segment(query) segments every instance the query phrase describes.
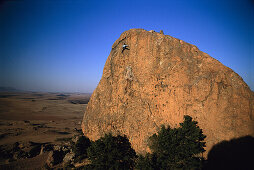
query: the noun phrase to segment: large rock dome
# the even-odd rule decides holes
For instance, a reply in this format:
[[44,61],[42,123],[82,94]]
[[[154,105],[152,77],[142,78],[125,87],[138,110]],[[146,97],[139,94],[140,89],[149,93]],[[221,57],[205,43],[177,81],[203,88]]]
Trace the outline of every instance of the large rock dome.
[[[152,31],[146,31],[142,29],[132,29],[123,33],[117,41],[113,44],[111,52],[106,62],[101,80],[92,95],[85,112],[82,124],[83,133],[91,139],[96,140],[106,133],[111,132],[114,134],[126,134],[135,150],[140,153],[148,151],[147,142],[148,137],[157,131],[162,124],[169,125],[173,127],[178,125],[183,119],[183,115],[190,115],[196,120],[206,136],[207,145],[206,150],[210,150],[213,145],[223,140],[227,140],[241,136],[250,135],[254,136],[254,126],[253,93],[241,77],[232,70],[207,54],[201,51],[195,46],[173,37]],[[123,50],[123,44],[128,44],[127,49]]]

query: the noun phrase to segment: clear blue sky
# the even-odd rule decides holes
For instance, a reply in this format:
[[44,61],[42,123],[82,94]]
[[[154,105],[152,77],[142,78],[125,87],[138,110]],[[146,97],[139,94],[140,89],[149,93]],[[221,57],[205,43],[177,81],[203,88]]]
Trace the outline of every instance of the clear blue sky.
[[30,0],[7,0],[0,3],[0,86],[9,86],[24,90],[60,92],[92,92],[96,87],[102,75],[103,68],[106,60],[110,52],[112,44],[119,37],[121,33],[132,28],[140,28],[158,31],[162,29],[165,34],[178,38],[195,45],[201,50],[207,53],[232,69],[241,76],[250,87],[254,91],[254,2],[250,0],[202,0],[198,1],[194,0],[176,0],[172,1],[168,0],[163,1],[159,0],[146,1],[125,0],[106,1],[84,0],[46,0],[42,1]]

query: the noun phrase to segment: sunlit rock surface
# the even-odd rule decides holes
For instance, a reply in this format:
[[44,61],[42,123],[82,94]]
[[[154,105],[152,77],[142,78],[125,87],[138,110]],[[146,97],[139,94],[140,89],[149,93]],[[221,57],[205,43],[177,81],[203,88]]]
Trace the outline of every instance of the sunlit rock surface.
[[[115,134],[126,134],[135,150],[140,153],[149,151],[147,144],[147,139],[160,128],[162,124],[169,125],[173,127],[183,121],[183,116],[187,114],[193,117],[199,124],[207,138],[206,139],[207,145],[206,150],[209,150],[215,143],[225,140],[246,135],[253,135],[254,129],[253,93],[241,77],[232,70],[207,54],[201,51],[195,46],[173,37],[152,31],[146,31],[142,29],[132,29],[123,33],[117,41],[113,44],[111,52],[106,62],[101,80],[92,95],[83,118],[82,127],[83,133],[91,139],[96,140],[108,132]],[[122,47],[124,43],[128,45],[128,49],[122,51]]]

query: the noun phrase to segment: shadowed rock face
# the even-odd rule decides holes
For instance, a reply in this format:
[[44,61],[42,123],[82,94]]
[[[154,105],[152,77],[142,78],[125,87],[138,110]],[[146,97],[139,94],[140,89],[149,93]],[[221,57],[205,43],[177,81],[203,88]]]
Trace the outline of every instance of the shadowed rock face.
[[[252,92],[240,76],[233,71],[205,53],[200,51],[197,47],[175,38],[152,31],[146,31],[142,29],[132,29],[123,33],[117,41],[113,44],[111,52],[106,62],[101,80],[92,95],[84,115],[82,126],[83,133],[91,139],[96,140],[108,132],[115,134],[127,134],[133,147],[137,152],[141,153],[149,150],[147,146],[147,139],[160,128],[162,124],[169,125],[173,127],[182,122],[184,115],[189,115],[199,122],[199,125],[207,136],[206,141],[208,150],[216,143],[225,140],[246,135],[254,135],[254,125],[253,96]],[[121,50],[124,43],[128,45],[128,50]]]

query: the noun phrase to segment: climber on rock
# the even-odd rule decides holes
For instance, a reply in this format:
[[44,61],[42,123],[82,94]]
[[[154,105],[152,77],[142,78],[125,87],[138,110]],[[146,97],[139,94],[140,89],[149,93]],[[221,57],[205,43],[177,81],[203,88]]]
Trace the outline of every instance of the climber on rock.
[[122,53],[125,49],[130,50],[126,47],[130,47],[124,43],[122,47]]

